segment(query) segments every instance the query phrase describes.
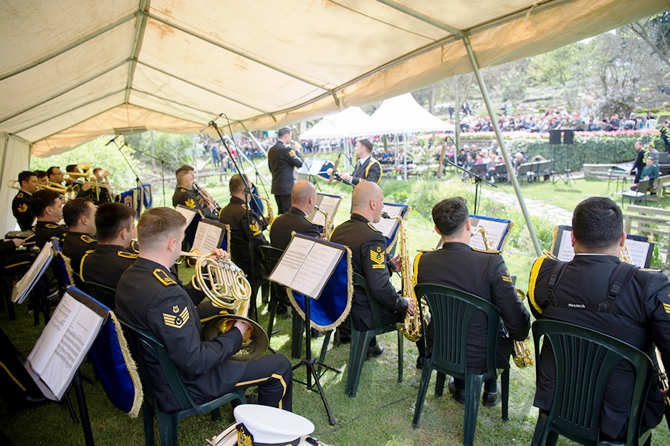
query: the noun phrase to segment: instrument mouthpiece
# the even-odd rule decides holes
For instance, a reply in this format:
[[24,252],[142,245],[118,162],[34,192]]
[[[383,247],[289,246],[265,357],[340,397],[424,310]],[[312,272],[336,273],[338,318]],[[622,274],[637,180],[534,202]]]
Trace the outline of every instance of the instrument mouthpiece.
[[392,217],[386,212],[382,212],[381,217],[386,219],[390,219]]

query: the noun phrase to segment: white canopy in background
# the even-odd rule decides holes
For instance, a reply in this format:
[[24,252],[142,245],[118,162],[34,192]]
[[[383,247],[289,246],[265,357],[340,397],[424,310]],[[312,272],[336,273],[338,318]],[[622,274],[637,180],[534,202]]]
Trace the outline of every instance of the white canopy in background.
[[351,107],[339,112],[325,117],[311,128],[300,135],[300,139],[307,140],[335,138],[352,137],[371,134],[369,133],[371,117],[358,107]]
[[434,131],[454,131],[454,125],[443,121],[431,114],[418,104],[411,94],[407,93],[394,98],[385,100],[372,116],[367,135],[395,134],[421,132]]
[[124,133],[146,128],[170,132],[195,133],[214,116],[224,112],[233,123],[233,131],[279,128],[289,123],[318,118],[345,108],[378,102],[455,75],[473,71],[462,39],[467,35],[481,68],[552,50],[665,10],[669,0],[463,0],[441,1],[411,0],[260,0],[252,2],[235,0],[3,0],[0,4],[0,130],[29,141],[34,155],[45,156],[69,150],[102,134]]

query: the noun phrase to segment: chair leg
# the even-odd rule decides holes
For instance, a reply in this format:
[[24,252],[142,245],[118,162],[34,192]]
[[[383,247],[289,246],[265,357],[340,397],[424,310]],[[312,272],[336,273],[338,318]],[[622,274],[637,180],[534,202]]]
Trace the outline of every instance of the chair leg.
[[220,421],[221,419],[220,411],[218,407],[217,408],[212,410],[210,413],[212,421]]
[[178,428],[179,420],[173,414],[157,411],[161,445],[162,446],[178,446]]
[[432,372],[432,363],[430,364],[425,364],[423,369],[415,407],[414,415],[412,423],[412,427],[416,429],[418,426],[426,396],[430,381],[430,377]]
[[436,380],[435,395],[440,398],[443,394],[444,387],[445,381],[445,374],[438,371]]
[[375,335],[375,331],[373,330],[363,332],[353,329],[351,336],[351,346],[349,358],[349,364],[346,385],[346,395],[350,397],[355,397],[356,395],[364,360],[367,353],[368,347],[371,340]]
[[142,412],[144,428],[145,438],[145,442],[146,446],[154,446],[154,427],[153,423],[154,411],[152,406],[145,400],[142,405]]
[[500,377],[501,381],[502,413],[502,420],[507,421],[508,419],[508,407],[509,385],[509,368],[504,370]]
[[463,446],[472,446],[474,441],[478,412],[480,401],[479,402],[483,381],[481,375],[473,375],[467,374],[465,378],[465,406],[463,436]]
[[547,439],[547,435],[549,432],[549,416],[541,410],[540,411],[531,443],[531,446],[541,446],[546,444]]
[[397,333],[398,339],[398,383],[401,383],[403,380],[403,364],[404,342],[404,336],[398,329]]
[[276,314],[276,311],[278,303],[274,296],[271,296],[269,305],[270,309],[268,328],[267,330],[268,342],[272,341],[271,340],[274,322]]
[[267,281],[266,281],[262,283],[261,288],[261,299],[263,304],[267,304],[269,301],[271,290],[271,283]]
[[292,329],[291,350],[291,354],[292,358],[297,359],[301,357],[302,343],[303,333],[304,329],[304,325],[303,320],[297,312],[298,311],[292,311]]

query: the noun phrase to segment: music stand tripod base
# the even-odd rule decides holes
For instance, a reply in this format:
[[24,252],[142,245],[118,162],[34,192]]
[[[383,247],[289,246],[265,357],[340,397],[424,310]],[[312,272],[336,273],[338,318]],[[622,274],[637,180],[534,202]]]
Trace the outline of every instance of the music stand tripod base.
[[[309,321],[311,323],[309,297],[305,295],[305,313],[306,349],[306,357],[302,359],[299,363],[293,366],[292,369],[294,371],[302,366],[306,367],[307,380],[304,382],[294,378],[292,381],[305,385],[307,389],[319,394],[325,407],[330,425],[335,425],[336,421],[329,406],[320,382],[320,374],[315,370],[315,365],[340,373],[341,371],[318,360],[311,357],[311,327]],[[314,383],[312,383],[312,376],[314,379]],[[317,389],[313,389],[316,384]]]

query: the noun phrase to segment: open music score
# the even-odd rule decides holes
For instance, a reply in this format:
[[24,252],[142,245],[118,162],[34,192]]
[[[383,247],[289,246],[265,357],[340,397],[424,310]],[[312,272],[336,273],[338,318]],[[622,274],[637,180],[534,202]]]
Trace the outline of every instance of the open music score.
[[191,223],[195,217],[198,213],[198,211],[190,208],[183,205],[177,205],[174,209],[187,219],[186,227],[190,226]]
[[44,245],[44,246],[26,274],[17,282],[12,291],[12,297],[11,299],[13,303],[22,304],[25,299],[37,282],[42,276],[50,264],[54,256],[51,240]]
[[319,174],[327,160],[319,159],[308,159],[303,159],[303,165],[299,168],[297,172],[298,174],[315,176]]
[[[651,262],[651,258],[654,250],[654,244],[648,242],[646,236],[627,234],[627,238],[625,244],[635,265],[642,268],[648,268]],[[572,226],[560,225],[554,228],[554,238],[552,246],[552,254],[562,261],[571,261],[575,255],[571,240]]]
[[[328,214],[328,217],[332,223],[339,208],[342,198],[340,195],[317,193],[316,204],[320,209]],[[308,214],[308,218],[314,223],[321,226],[326,226],[325,218],[323,214],[315,209],[311,209],[313,210]]]
[[382,232],[387,239],[391,239],[397,228],[399,223],[394,217],[397,216],[401,216],[405,217],[409,206],[403,204],[383,202],[383,212],[386,212],[391,218],[387,219],[382,217],[378,223],[371,223],[375,228]]
[[[506,238],[509,234],[514,222],[510,220],[470,214],[470,224],[473,229],[477,226],[481,226],[486,230],[493,249],[500,250],[501,252],[505,244]],[[470,246],[477,249],[482,250],[486,250],[482,236],[477,235],[471,239]]]
[[335,267],[343,256],[346,247],[310,237],[295,234],[269,277],[270,280],[280,284],[314,299],[319,298],[327,281],[333,273]]
[[192,246],[192,249],[197,249],[201,254],[210,253],[213,249],[222,247],[224,238],[228,229],[227,225],[211,220],[203,219],[198,222],[198,225]]

